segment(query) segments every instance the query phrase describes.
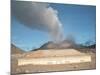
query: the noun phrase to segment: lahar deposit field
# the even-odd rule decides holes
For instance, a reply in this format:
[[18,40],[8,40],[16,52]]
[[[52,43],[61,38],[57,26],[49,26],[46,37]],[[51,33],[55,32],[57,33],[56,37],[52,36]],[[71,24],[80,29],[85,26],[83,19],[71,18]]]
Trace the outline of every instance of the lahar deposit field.
[[18,54],[12,55],[12,73],[31,73],[44,72],[59,71],[65,71],[74,70],[89,69],[94,69],[95,67],[95,54],[91,53],[84,53],[74,49],[61,49],[57,50],[53,49],[49,49],[47,50],[39,50],[26,53],[19,55],[21,54]]

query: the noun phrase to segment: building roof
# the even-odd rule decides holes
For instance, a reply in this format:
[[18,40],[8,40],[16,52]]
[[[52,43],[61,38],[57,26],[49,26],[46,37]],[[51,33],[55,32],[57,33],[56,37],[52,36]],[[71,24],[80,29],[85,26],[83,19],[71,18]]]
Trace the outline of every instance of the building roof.
[[66,56],[75,56],[73,55],[77,56],[81,55],[85,55],[85,53],[81,53],[80,51],[73,49],[61,49],[57,50],[53,49],[49,49],[47,50],[43,50],[31,51],[33,52],[26,53],[25,57],[28,58],[35,58],[48,57],[59,57],[63,56],[61,57]]

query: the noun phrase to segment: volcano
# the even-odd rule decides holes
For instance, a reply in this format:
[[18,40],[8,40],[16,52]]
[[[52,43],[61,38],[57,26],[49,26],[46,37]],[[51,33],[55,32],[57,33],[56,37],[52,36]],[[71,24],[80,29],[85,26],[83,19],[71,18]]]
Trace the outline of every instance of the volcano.
[[57,43],[53,43],[55,42],[50,41],[42,45],[39,49],[63,49],[74,48],[78,45],[73,41],[67,40],[62,40],[64,41]]

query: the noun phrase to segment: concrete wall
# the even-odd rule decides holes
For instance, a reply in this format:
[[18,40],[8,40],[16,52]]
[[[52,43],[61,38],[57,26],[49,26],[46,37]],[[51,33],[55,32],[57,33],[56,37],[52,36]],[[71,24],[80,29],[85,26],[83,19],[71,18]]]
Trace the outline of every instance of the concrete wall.
[[91,56],[89,55],[82,55],[78,56],[73,56],[59,57],[53,57],[39,58],[24,58],[18,59],[18,66],[25,65],[30,65],[28,64],[37,65],[47,65],[51,64],[49,65],[54,64],[67,64],[76,63],[87,62],[91,62]]

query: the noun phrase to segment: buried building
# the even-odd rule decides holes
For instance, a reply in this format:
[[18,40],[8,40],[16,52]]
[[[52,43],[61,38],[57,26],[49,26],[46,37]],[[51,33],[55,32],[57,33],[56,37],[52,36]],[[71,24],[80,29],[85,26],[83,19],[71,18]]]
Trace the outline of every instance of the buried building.
[[60,50],[54,49],[50,49],[46,50],[41,50],[33,51],[22,54],[22,57],[17,58],[16,62],[17,62],[16,66],[18,67],[14,68],[11,68],[16,70],[12,71],[12,73],[30,73],[43,72],[58,71],[63,71],[67,70],[65,71],[72,70],[87,69],[94,69],[95,67],[95,61],[93,57],[94,56],[93,54],[89,54],[83,53],[74,49],[58,49]]
[[[88,52],[88,48],[84,48],[87,52],[87,53],[80,51],[83,50],[84,49],[78,50],[79,49],[75,47],[76,45],[75,43],[65,40],[60,43],[56,43],[50,42],[43,44],[40,48],[33,50],[29,52],[23,52],[22,54],[18,53],[16,54],[12,54],[12,74],[23,73],[31,73],[44,72],[59,71],[65,71],[74,70],[89,69],[95,69],[96,67],[95,57],[95,53],[92,52],[90,48]],[[12,50],[14,49],[12,46]]]
[[91,62],[91,56],[87,54],[85,54],[73,49],[67,49],[69,50],[64,49],[62,50],[39,50],[31,53],[27,53],[25,57],[23,58],[18,59],[18,63],[19,67],[21,65],[30,65],[28,64],[37,65],[45,65],[60,64],[67,64],[76,63],[87,62]]

